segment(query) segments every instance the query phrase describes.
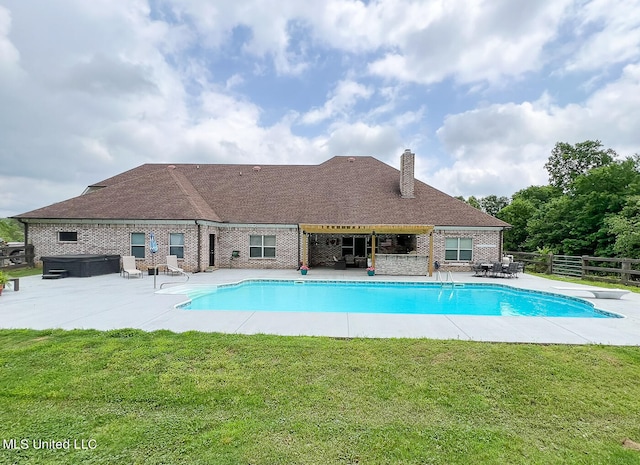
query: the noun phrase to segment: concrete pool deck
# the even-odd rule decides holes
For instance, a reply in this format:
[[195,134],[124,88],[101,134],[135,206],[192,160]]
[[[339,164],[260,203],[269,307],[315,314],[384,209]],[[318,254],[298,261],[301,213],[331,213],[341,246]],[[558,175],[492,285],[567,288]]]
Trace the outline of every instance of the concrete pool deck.
[[[626,317],[601,319],[496,316],[359,314],[355,313],[311,313],[232,311],[192,311],[175,309],[175,305],[185,301],[187,297],[179,292],[184,289],[184,277],[174,277],[161,274],[156,277],[156,290],[153,276],[127,279],[115,274],[85,278],[67,278],[55,280],[43,280],[40,275],[20,278],[20,291],[5,290],[0,297],[0,328],[60,329],[87,329],[108,330],[122,328],[135,328],[147,331],[164,329],[177,332],[194,331],[248,334],[304,335],[349,338],[363,337],[384,338],[422,338],[504,342],[573,344],[640,345],[640,293],[625,294],[621,299],[597,299],[585,292],[558,290],[553,287],[564,283],[526,274],[510,279],[473,277],[471,272],[453,273],[455,281],[503,284],[518,288],[544,291],[584,298],[600,309],[620,314]],[[367,276],[364,270],[350,270],[312,269],[305,278],[294,270],[271,270],[226,269],[205,273],[190,274],[188,286],[237,282],[244,279],[327,279],[434,282],[436,277],[419,277]],[[161,283],[176,283],[164,286],[160,291]],[[569,287],[592,287],[575,284]]]

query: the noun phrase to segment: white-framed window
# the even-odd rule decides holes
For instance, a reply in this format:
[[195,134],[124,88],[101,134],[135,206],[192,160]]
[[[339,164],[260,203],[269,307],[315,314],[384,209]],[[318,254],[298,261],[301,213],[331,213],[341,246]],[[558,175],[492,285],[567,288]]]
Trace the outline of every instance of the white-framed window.
[[78,240],[78,233],[75,231],[61,231],[57,233],[59,243],[60,242],[77,242]]
[[250,235],[250,258],[276,258],[276,235]]
[[170,233],[169,238],[169,254],[177,256],[177,258],[182,259],[184,258],[184,233]]
[[130,243],[131,255],[139,259],[145,259],[145,245],[146,237],[145,233],[131,233],[130,238]]
[[471,238],[445,238],[445,260],[452,261],[471,261],[472,259],[473,242]]

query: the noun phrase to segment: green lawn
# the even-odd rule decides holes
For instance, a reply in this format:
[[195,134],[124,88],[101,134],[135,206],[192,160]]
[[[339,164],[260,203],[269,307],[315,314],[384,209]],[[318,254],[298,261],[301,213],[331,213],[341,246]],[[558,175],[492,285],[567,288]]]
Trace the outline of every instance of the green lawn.
[[640,293],[640,286],[625,285],[621,283],[609,282],[586,279],[567,277],[556,275],[552,275],[527,271],[526,273],[529,274],[552,280],[566,282],[598,287],[608,288],[623,289],[636,293]]
[[[640,442],[640,348],[476,343],[456,341],[335,339],[327,338],[229,335],[121,330],[111,332],[3,330],[0,339],[0,463],[41,464],[423,464],[515,463],[540,464],[640,464],[640,453],[620,445],[625,438]],[[69,449],[34,449],[43,441],[69,441]],[[29,446],[10,450],[12,438]]]
[[4,271],[9,277],[14,278],[18,278],[36,275],[42,274],[42,267],[25,267],[23,268],[16,268]]

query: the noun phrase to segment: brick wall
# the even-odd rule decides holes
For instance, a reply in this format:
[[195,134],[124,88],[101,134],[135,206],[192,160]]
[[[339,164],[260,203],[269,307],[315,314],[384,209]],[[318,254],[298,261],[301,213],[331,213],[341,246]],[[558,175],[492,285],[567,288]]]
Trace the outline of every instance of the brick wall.
[[[68,254],[104,254],[131,255],[130,233],[144,233],[147,238],[145,249],[145,259],[137,259],[137,266],[142,269],[153,264],[165,263],[169,250],[169,233],[184,233],[184,259],[179,259],[179,265],[187,271],[203,271],[209,267],[209,234],[215,234],[215,266],[222,268],[234,267],[243,268],[295,268],[298,264],[298,228],[266,228],[246,227],[229,228],[202,225],[199,230],[196,224],[171,225],[161,224],[137,224],[133,223],[115,224],[33,224],[29,225],[29,240],[34,245],[37,263],[44,256]],[[249,239],[251,235],[276,235],[276,258],[249,258]],[[77,242],[58,242],[58,232],[77,232]],[[148,236],[153,231],[159,247],[158,253],[153,256],[149,250]],[[239,258],[231,259],[233,250],[239,250]],[[201,236],[198,241],[198,230]]]
[[[197,228],[195,224],[172,225],[160,224],[137,224],[133,223],[117,224],[80,224],[76,223],[60,224],[33,224],[29,224],[29,240],[35,246],[36,262],[41,262],[40,257],[45,256],[69,254],[100,254],[131,255],[131,232],[144,233],[146,238],[145,253],[145,259],[140,259],[136,261],[138,267],[143,269],[153,263],[157,264],[166,262],[166,257],[169,253],[169,233],[184,233],[184,259],[179,259],[179,265],[188,271],[196,271],[198,253]],[[58,242],[58,232],[77,232],[77,242]],[[154,234],[160,250],[154,255],[150,253],[148,240],[150,231]]]
[[[500,260],[501,246],[501,235],[499,231],[442,230],[436,229],[434,232],[434,260],[439,261],[442,271],[467,271],[471,269],[471,262],[491,262]],[[445,238],[471,238],[473,243],[472,261],[447,261],[444,259],[445,255]],[[419,253],[422,253],[419,247]]]
[[[67,254],[106,254],[131,255],[130,232],[144,233],[147,238],[144,260],[136,260],[140,269],[155,263],[164,263],[169,251],[169,233],[184,233],[184,259],[179,260],[179,264],[187,271],[204,271],[209,265],[209,234],[215,234],[215,266],[222,268],[284,269],[297,267],[302,251],[302,234],[297,227],[229,227],[209,225],[183,224],[174,225],[125,223],[121,224],[29,224],[29,240],[35,246],[36,262],[43,256]],[[473,238],[473,262],[492,262],[500,259],[500,231],[441,230],[435,229],[434,234],[434,259],[440,262],[442,271],[470,270],[470,262],[445,261],[445,237]],[[316,243],[312,234],[309,239],[309,257],[311,266],[332,265],[333,256],[342,257],[342,244],[336,240],[342,236],[337,235],[318,235]],[[276,258],[249,258],[249,239],[251,235],[276,235]],[[417,235],[417,255],[429,255],[429,235]],[[78,242],[58,242],[58,232],[77,232]],[[148,235],[153,231],[159,246],[159,252],[153,257],[148,248]],[[232,258],[233,250],[239,251],[239,257]]]
[[[298,250],[298,228],[274,227],[233,227],[227,228],[219,227],[217,238],[216,263],[218,267],[225,268],[285,269],[290,268],[297,268],[299,259]],[[250,258],[250,235],[276,235],[276,258]],[[240,252],[238,257],[232,257],[233,250]]]

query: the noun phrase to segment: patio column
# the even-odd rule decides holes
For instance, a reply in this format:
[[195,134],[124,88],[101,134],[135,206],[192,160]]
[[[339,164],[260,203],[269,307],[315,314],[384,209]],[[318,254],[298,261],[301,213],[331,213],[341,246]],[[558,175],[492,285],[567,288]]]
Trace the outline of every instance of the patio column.
[[308,233],[305,231],[303,231],[302,252],[302,261],[303,265],[308,266]]
[[434,246],[433,231],[431,231],[429,235],[429,252],[428,269],[428,273],[430,277],[433,275],[433,256]]
[[371,240],[371,266],[375,268],[375,254],[376,240],[376,236],[375,231],[372,231]]

